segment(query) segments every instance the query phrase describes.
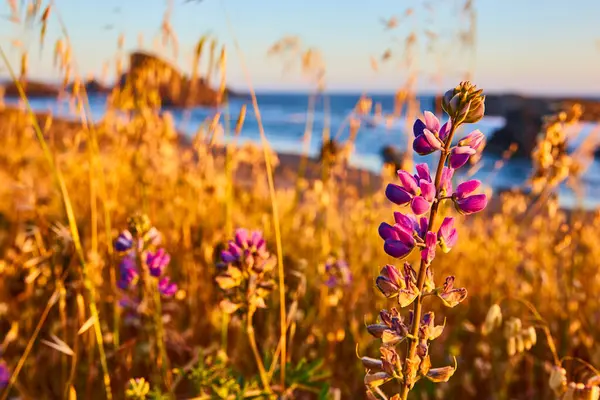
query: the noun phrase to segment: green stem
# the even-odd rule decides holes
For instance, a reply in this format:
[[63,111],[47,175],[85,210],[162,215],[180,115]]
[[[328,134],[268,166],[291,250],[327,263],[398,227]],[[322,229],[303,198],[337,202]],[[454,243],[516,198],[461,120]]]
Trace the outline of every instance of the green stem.
[[[423,289],[426,277],[426,271],[429,266],[429,264],[423,260],[421,260],[417,278],[417,286],[420,294],[414,302],[412,327],[411,332],[412,338],[408,337],[407,352],[404,365],[404,375],[406,378],[409,374],[409,364],[406,360],[413,360],[416,355],[421,316],[422,313]],[[438,164],[435,177],[435,183],[436,193],[439,193],[442,174],[453,138],[455,132],[458,125],[453,123],[445,144],[445,148],[441,151],[441,155]],[[440,202],[436,200],[432,206],[429,219],[427,231],[431,231],[434,226]],[[405,382],[402,386],[400,397],[401,400],[406,400],[412,385],[410,382]]]

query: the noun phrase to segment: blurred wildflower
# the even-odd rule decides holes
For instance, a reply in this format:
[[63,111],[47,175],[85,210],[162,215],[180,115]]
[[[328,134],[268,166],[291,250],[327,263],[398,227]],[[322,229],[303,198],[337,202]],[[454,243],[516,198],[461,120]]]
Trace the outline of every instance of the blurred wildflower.
[[170,262],[170,256],[165,250],[161,248],[154,253],[150,252],[147,253],[146,260],[150,273],[154,277],[159,277],[162,275],[163,271]]
[[218,286],[223,290],[225,298],[221,303],[223,311],[227,313],[232,313],[239,309],[253,311],[257,308],[266,308],[265,299],[271,292],[275,285],[270,275],[275,265],[275,260],[266,249],[266,243],[261,233],[257,231],[251,233],[242,228],[236,230],[234,240],[229,242],[227,250],[221,252],[221,261],[217,264],[218,274],[216,281]]
[[328,278],[324,281],[326,286],[331,289],[338,287],[345,287],[349,286],[352,282],[352,274],[350,269],[348,265],[344,260],[340,260],[333,257],[329,257],[325,265],[325,273]]
[[11,376],[11,374],[4,360],[0,360],[0,389],[4,389],[8,384]]

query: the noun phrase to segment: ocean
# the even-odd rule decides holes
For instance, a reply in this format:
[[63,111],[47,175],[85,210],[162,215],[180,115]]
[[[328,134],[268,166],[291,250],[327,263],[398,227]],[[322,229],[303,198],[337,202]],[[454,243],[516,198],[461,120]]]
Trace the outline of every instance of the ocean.
[[[257,97],[263,124],[269,144],[275,151],[300,154],[303,148],[302,141],[306,124],[309,95],[296,93],[258,93]],[[401,118],[389,124],[362,123],[356,138],[354,152],[350,161],[352,165],[377,172],[381,171],[382,163],[381,150],[390,144],[401,150],[406,147],[406,120]],[[325,105],[322,97],[317,99],[309,155],[315,156],[319,153],[322,131],[328,119],[331,135],[344,141],[349,135],[347,120],[361,96],[357,94],[327,94],[329,112],[325,112]],[[480,167],[473,176],[497,190],[519,187],[525,189],[531,172],[531,163],[527,160],[511,160],[501,168],[494,167],[501,156],[484,153]],[[600,206],[600,162],[593,160],[577,160],[586,164],[587,168],[582,177],[582,186],[576,195],[567,185],[560,186],[559,195],[561,206],[568,208],[582,207],[588,209]],[[229,114],[230,126],[234,128],[241,106],[246,103],[248,109],[240,140],[260,143],[260,136],[255,115],[248,99],[235,98],[222,110],[224,115]],[[174,117],[179,131],[192,135],[206,118],[214,114],[215,109],[198,107],[190,109],[167,109]],[[497,129],[504,125],[503,117],[486,117],[478,123],[466,126],[458,134],[459,138],[474,129],[480,129],[488,138]],[[73,118],[65,104],[52,99],[32,99],[31,104],[35,111],[50,111],[62,117]],[[570,145],[573,149],[594,130],[596,124],[582,123],[575,128]],[[101,119],[105,111],[105,95],[90,95],[89,100],[94,120]],[[384,114],[393,113],[394,95],[370,95],[374,105],[380,103]],[[419,99],[423,110],[433,108],[433,96],[423,96]],[[435,162],[433,157],[415,157],[416,162],[427,162],[432,166]],[[17,101],[6,98],[7,105]]]

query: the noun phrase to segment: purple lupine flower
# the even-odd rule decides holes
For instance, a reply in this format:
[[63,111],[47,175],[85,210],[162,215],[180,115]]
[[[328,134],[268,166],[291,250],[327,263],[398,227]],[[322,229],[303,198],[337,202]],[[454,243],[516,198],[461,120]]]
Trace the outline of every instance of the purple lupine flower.
[[476,154],[485,138],[483,134],[479,130],[475,130],[459,141],[457,146],[452,149],[449,159],[450,166],[456,169],[462,167],[469,159],[472,155]]
[[453,197],[457,211],[464,215],[466,215],[478,212],[484,209],[487,204],[487,196],[484,194],[477,194],[473,195],[471,194],[479,188],[481,184],[481,182],[477,180],[469,180],[458,185]]
[[247,259],[250,257],[257,256],[260,258],[266,259],[270,256],[266,248],[266,243],[261,233],[257,231],[250,233],[245,228],[240,228],[236,230],[233,241],[229,241],[228,245],[228,249],[221,252],[221,259],[224,264],[228,264],[238,262],[242,260],[242,258]]
[[392,184],[388,184],[386,191],[386,196],[389,200],[398,205],[403,206],[410,203],[411,208],[416,215],[421,215],[426,213],[430,208],[435,198],[435,186],[432,181],[427,164],[420,164],[416,165],[417,175],[412,175],[403,170],[399,170],[397,174],[400,181],[400,185]]
[[434,259],[437,241],[437,235],[433,232],[427,232],[425,240],[425,248],[421,252],[421,257],[424,262],[428,264]]
[[170,261],[170,256],[165,250],[161,248],[154,253],[148,252],[146,258],[146,263],[149,269],[150,274],[155,277],[160,277],[163,273],[164,270]]
[[444,253],[448,253],[457,242],[458,238],[457,230],[454,227],[454,217],[445,217],[438,231],[437,237],[440,244],[441,248]]
[[416,120],[413,126],[413,131],[415,138],[413,142],[413,147],[414,151],[421,155],[425,155],[430,154],[437,150],[442,150],[444,145],[444,141],[447,137],[451,127],[450,122],[447,123],[440,127],[440,122],[434,114],[428,111],[424,111],[424,121],[420,119]]
[[114,246],[115,250],[119,252],[123,252],[127,251],[131,249],[133,245],[133,238],[131,234],[128,230],[123,230],[119,235],[115,241]]
[[10,380],[11,374],[11,373],[6,364],[4,360],[0,360],[0,390],[5,388],[8,384]]
[[126,290],[130,288],[132,284],[136,281],[138,277],[138,273],[135,261],[132,257],[126,255],[121,261],[119,265],[120,275],[119,281],[117,282],[117,286],[123,290]]
[[421,218],[418,223],[414,217],[397,212],[394,212],[395,224],[392,226],[384,222],[380,224],[379,231],[379,235],[384,241],[384,251],[390,256],[401,259],[407,257],[412,251],[416,245],[415,232],[420,238],[424,229],[426,229],[427,223],[426,218]]
[[168,277],[164,277],[159,281],[158,286],[159,292],[163,295],[169,297],[175,294],[177,290],[177,285],[174,283],[170,282],[170,278]]

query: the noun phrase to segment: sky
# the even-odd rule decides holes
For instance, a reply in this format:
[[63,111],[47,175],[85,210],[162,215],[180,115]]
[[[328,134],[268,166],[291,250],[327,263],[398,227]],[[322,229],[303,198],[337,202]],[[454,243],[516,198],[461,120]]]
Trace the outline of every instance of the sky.
[[[409,74],[403,43],[412,31],[417,38],[413,67],[419,72],[418,89],[422,92],[434,92],[453,86],[470,70],[473,82],[491,92],[509,92],[551,94],[600,95],[600,0],[473,0],[477,17],[474,53],[460,47],[456,38],[459,28],[468,26],[468,22],[458,11],[463,0],[378,0],[368,1],[346,0],[207,0],[197,1],[173,0],[171,23],[179,40],[179,52],[176,59],[168,49],[162,51],[185,72],[190,70],[194,46],[203,34],[210,33],[228,48],[227,78],[232,89],[244,90],[248,87],[235,43],[239,43],[254,88],[261,90],[309,90],[315,85],[296,69],[284,71],[282,58],[266,56],[268,48],[282,36],[293,35],[299,37],[305,48],[312,47],[321,53],[326,70],[325,83],[330,91],[392,92],[404,85]],[[143,50],[153,50],[167,4],[166,0],[54,0],[55,10],[51,15],[44,47],[39,46],[39,26],[33,30],[2,20],[0,24],[0,45],[8,54],[11,64],[18,70],[23,49],[29,49],[29,77],[55,81],[59,75],[53,64],[53,44],[61,35],[57,14],[62,18],[69,33],[78,72],[84,76],[101,74],[103,64],[109,62],[114,73],[118,36],[124,34],[126,51],[138,49],[138,35],[143,35]],[[391,60],[380,64],[377,72],[372,69],[370,58],[380,58],[387,48],[391,50]],[[381,21],[392,16],[399,17],[399,27],[387,31]],[[425,31],[434,32],[439,38],[433,52],[427,51],[428,41]],[[10,13],[7,2],[1,1],[0,14],[3,18]],[[8,77],[4,63],[0,63],[0,78]],[[408,8],[413,10],[412,16],[404,16]],[[21,42],[20,48],[14,45],[15,38]]]

